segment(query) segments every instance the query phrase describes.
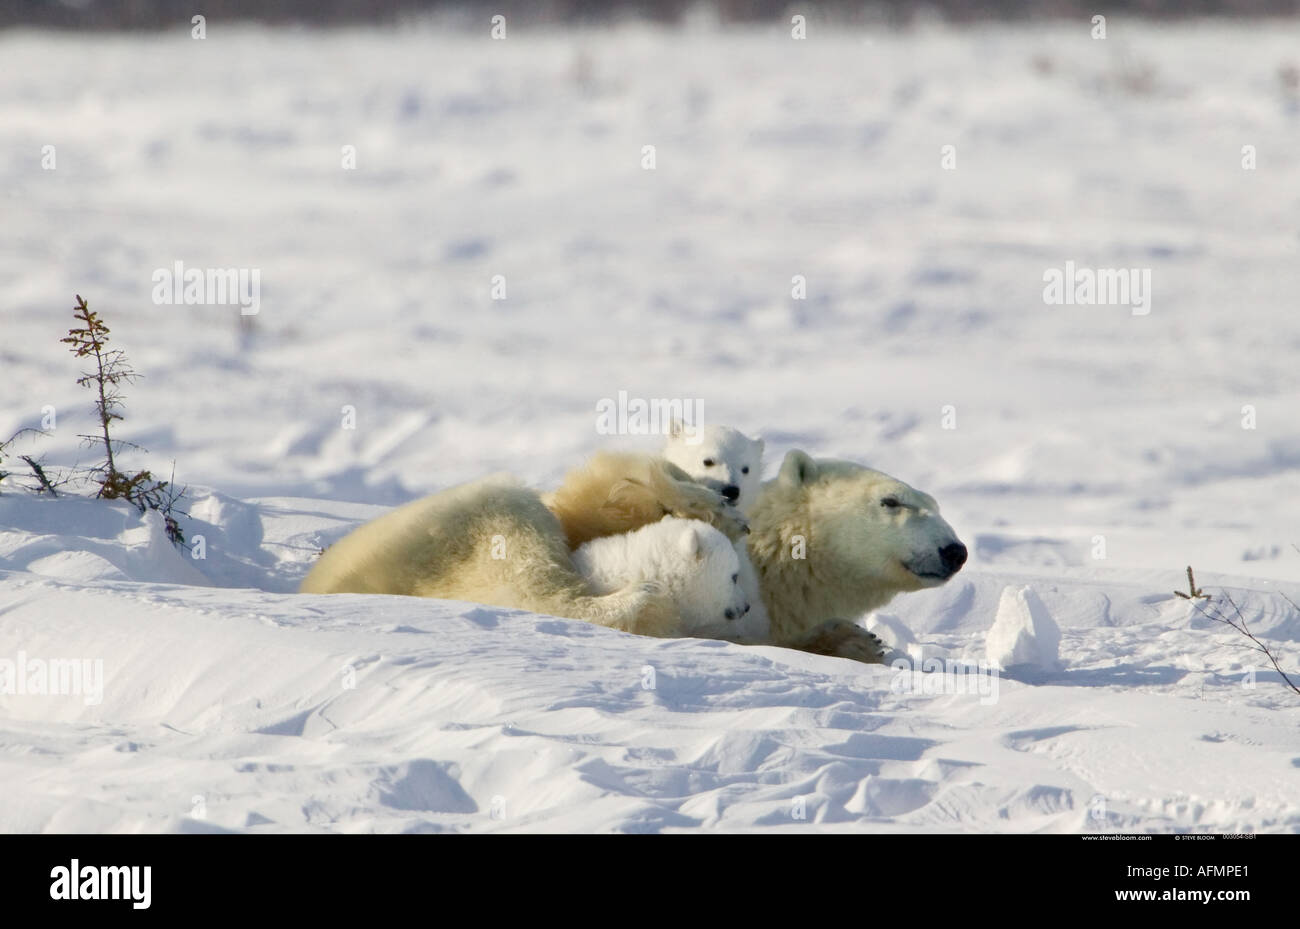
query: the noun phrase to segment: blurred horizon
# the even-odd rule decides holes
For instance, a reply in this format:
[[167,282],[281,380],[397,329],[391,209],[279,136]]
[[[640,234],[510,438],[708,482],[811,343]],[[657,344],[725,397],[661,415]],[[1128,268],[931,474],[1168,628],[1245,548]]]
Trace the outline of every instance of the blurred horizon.
[[517,24],[599,24],[635,20],[675,25],[701,21],[734,24],[789,21],[793,15],[804,15],[810,22],[900,28],[930,22],[968,23],[1014,21],[1090,20],[1093,15],[1140,17],[1150,19],[1300,17],[1300,0],[1112,0],[1102,9],[1088,0],[926,0],[878,0],[870,3],[833,1],[802,5],[784,0],[543,0],[370,0],[364,3],[341,0],[207,0],[198,7],[192,0],[0,0],[0,29],[28,27],[79,30],[160,30],[188,24],[199,13],[210,21],[325,27],[396,24],[430,15],[473,22],[499,14]]

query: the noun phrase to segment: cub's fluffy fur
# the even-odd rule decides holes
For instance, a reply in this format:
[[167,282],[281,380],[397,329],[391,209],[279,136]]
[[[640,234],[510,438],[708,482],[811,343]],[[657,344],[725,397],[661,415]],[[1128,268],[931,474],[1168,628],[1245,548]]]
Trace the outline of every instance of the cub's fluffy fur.
[[717,530],[701,521],[668,517],[632,532],[608,536],[585,543],[572,553],[575,566],[596,594],[612,593],[638,583],[655,583],[671,598],[679,611],[685,635],[718,638],[742,637],[749,633],[744,621],[751,607],[739,583],[740,561],[731,541]]

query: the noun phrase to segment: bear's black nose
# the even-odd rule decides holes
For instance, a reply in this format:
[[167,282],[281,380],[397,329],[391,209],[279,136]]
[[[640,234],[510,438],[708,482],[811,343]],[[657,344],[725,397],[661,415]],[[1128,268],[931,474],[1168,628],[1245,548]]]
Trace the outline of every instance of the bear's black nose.
[[967,559],[968,555],[967,548],[962,544],[958,542],[944,546],[939,553],[944,566],[949,574],[954,574],[960,569]]
[[737,500],[740,494],[740,488],[735,485],[727,485],[722,487],[720,493],[729,501],[734,502]]

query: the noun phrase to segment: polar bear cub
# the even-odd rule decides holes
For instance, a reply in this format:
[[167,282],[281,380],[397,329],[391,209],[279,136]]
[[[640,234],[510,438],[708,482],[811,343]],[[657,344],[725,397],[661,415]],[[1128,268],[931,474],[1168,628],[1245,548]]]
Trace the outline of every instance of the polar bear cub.
[[610,593],[640,582],[655,582],[676,605],[680,613],[683,635],[716,638],[748,638],[750,634],[746,620],[751,607],[740,585],[740,560],[730,540],[718,530],[701,521],[669,516],[634,531],[593,539],[578,547],[572,554],[573,564],[596,594]]
[[680,422],[674,421],[662,453],[663,457],[700,483],[716,490],[743,514],[747,514],[760,489],[764,440],[751,438],[733,428],[722,426],[708,426],[698,430],[686,431]]
[[[676,465],[696,481],[714,488],[733,504],[742,515],[747,516],[761,488],[762,458],[765,444],[762,439],[751,438],[733,428],[722,426],[706,426],[693,437],[686,434],[679,423],[674,423],[662,453],[664,458]],[[733,543],[740,563],[740,585],[751,606],[751,613],[746,619],[746,634],[757,640],[764,640],[770,633],[770,619],[762,599],[759,579],[743,539]]]

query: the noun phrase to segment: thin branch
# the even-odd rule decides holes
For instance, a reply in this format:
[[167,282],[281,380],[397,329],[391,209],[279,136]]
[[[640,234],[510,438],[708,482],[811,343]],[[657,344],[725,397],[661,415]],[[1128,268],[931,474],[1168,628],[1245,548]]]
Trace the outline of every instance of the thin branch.
[[58,496],[55,487],[46,474],[41,464],[34,460],[31,456],[23,455],[19,459],[27,463],[40,484],[43,491],[48,492],[53,498]]
[[[1237,620],[1223,614],[1216,609],[1214,613],[1207,612],[1199,602],[1193,602],[1194,607],[1204,616],[1212,621],[1226,625],[1245,636],[1254,644],[1254,648],[1265,655],[1286,684],[1299,695],[1300,689],[1283,670],[1277,659],[1267,645],[1249,631],[1244,615],[1239,606],[1225,590],[1224,597],[1232,606],[1236,614]],[[1294,609],[1295,605],[1284,593],[1282,595]],[[1237,643],[1242,647],[1248,647],[1243,644]]]

